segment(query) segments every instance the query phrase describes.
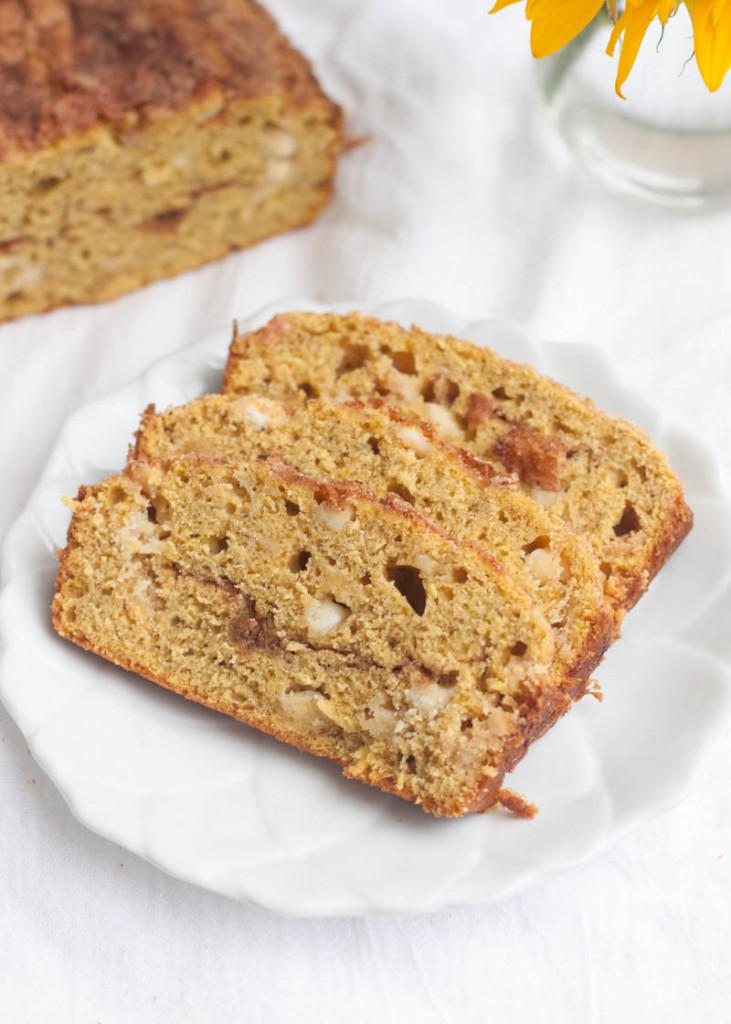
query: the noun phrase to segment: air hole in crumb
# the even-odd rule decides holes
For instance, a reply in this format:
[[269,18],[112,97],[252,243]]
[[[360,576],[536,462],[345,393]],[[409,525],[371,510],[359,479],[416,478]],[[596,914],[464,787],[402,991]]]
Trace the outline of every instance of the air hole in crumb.
[[[124,501],[126,497],[126,492],[121,486],[114,486],[109,490],[106,504],[111,507]],[[148,518],[149,516],[149,509],[148,511]]]
[[436,403],[449,407],[453,405],[460,393],[460,388],[458,384],[450,379],[439,376],[431,379],[423,386],[421,394],[425,402]]
[[49,177],[41,180],[34,185],[32,191],[34,195],[39,196],[47,194],[55,189],[61,183],[63,179],[59,177]]
[[414,566],[400,565],[391,565],[386,568],[386,577],[392,583],[405,599],[414,612],[419,616],[423,616],[426,608],[427,596],[419,571]]
[[313,497],[316,503],[320,505],[327,501],[328,497],[327,491],[323,488],[318,488],[314,493]]
[[437,677],[436,681],[439,686],[445,688],[451,688],[457,685],[458,679],[458,675],[457,671],[452,671],[450,672],[441,674]]
[[520,657],[524,656],[528,649],[526,644],[521,641],[517,641],[510,650],[511,655],[516,657]]
[[546,549],[550,548],[550,537],[543,535],[536,538],[531,542],[523,546],[523,550],[527,554],[539,549]]
[[367,361],[369,356],[369,351],[366,346],[358,345],[345,345],[343,348],[343,355],[340,363],[336,370],[336,377],[338,378],[348,373],[363,367]]
[[631,503],[627,503],[620,519],[613,529],[616,536],[619,537],[635,532],[640,529],[640,520],[634,507]]
[[616,475],[616,479],[615,482],[617,487],[621,489],[627,487],[629,482],[627,474],[624,470],[620,469],[615,471]]
[[[246,483],[238,480],[231,481],[231,488],[238,502],[246,504],[250,502],[252,497],[251,492]],[[238,512],[239,510],[238,506],[234,503],[233,504],[232,512]]]
[[416,768],[416,759],[413,755],[409,755],[406,759],[404,763],[406,770],[413,772]]
[[409,504],[414,505],[415,503],[415,499],[412,493],[406,486],[395,480],[391,480],[388,484],[387,489],[389,492],[394,494]]
[[452,578],[455,583],[463,584],[467,582],[468,574],[466,570],[462,567],[457,567],[452,570]]
[[473,720],[470,718],[464,719],[461,723],[460,728],[462,732],[467,731],[472,728],[473,724]]
[[302,391],[306,397],[310,399],[318,397],[319,392],[310,382],[304,381],[306,382],[301,382],[298,386],[298,390]]
[[151,502],[147,509],[147,516],[149,521],[153,523],[157,523],[157,515],[155,507]]
[[[154,522],[159,526],[165,526],[169,521],[171,517],[171,507],[169,501],[165,498],[158,494],[150,503],[154,510]],[[149,518],[149,510],[148,515]]]
[[290,562],[290,569],[293,573],[297,573],[305,571],[311,558],[311,553],[305,550],[303,550],[294,555]]
[[287,516],[295,516],[299,515],[301,510],[299,505],[295,502],[285,499],[285,508]]
[[402,374],[411,376],[416,375],[417,371],[415,361],[413,354],[405,351],[387,353],[391,361],[396,370]]
[[208,543],[210,553],[214,555],[224,552],[228,549],[228,538],[224,535],[219,537],[210,537]]
[[364,586],[370,585],[372,581],[370,573],[366,572],[360,579],[360,584]]
[[501,510],[498,514],[498,517],[501,523],[506,524],[508,521],[508,516],[505,512]]
[[509,400],[511,396],[505,391],[504,387],[501,386],[492,390],[492,396],[497,399],[502,400]]
[[600,570],[605,577],[609,578],[612,574],[612,565],[608,562],[605,561],[600,563]]
[[488,691],[488,684],[490,677],[489,670],[486,669],[479,677],[476,683],[476,689],[480,692],[484,693]]
[[373,453],[377,455],[380,454],[380,447],[378,439],[372,436],[373,437],[369,437],[367,442]]

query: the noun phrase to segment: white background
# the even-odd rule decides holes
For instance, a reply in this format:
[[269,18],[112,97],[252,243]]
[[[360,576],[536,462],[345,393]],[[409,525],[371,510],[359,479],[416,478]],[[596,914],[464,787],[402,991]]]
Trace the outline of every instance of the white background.
[[[581,175],[546,120],[535,90],[526,28],[518,8],[489,19],[483,0],[318,0],[271,0],[269,5],[293,39],[313,59],[324,86],[347,109],[349,131],[368,140],[343,158],[334,201],[317,225],[111,304],[0,325],[1,534],[23,506],[65,417],[79,405],[129,382],[157,358],[278,297],[300,295],[323,301],[429,298],[468,318],[512,317],[552,340],[588,340],[602,347],[632,386],[654,399],[679,427],[692,430],[716,450],[728,481],[731,477],[731,210],[691,217],[615,200]],[[177,882],[76,823],[56,790],[31,758],[20,731],[0,707],[0,1022],[307,1022],[338,1021],[510,1022],[710,1022],[731,1020],[731,743],[726,739],[706,762],[691,796],[678,808],[639,829],[600,857],[491,906],[429,916],[306,921],[281,918]]]

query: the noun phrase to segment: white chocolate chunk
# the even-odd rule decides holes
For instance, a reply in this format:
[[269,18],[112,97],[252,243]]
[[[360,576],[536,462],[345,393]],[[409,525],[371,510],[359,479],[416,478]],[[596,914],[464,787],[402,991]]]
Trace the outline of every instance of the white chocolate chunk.
[[347,617],[350,610],[329,598],[316,602],[306,610],[307,623],[311,633],[316,636],[323,636],[335,630]]
[[394,712],[384,707],[377,707],[373,709],[373,716],[369,721],[367,726],[369,731],[374,738],[384,740],[389,740],[395,731],[396,720]]
[[280,159],[291,159],[297,154],[299,146],[296,138],[287,132],[276,128],[269,128],[266,133],[263,147],[265,155]]
[[441,686],[436,683],[412,686],[408,692],[408,698],[413,707],[417,709],[423,716],[432,719],[446,706],[452,695],[451,688]]
[[552,507],[561,496],[561,492],[553,492],[545,490],[535,485],[530,492],[531,496],[536,503],[547,509]]
[[436,403],[427,402],[424,406],[424,416],[434,427],[439,435],[444,439],[450,441],[458,441],[463,439],[463,432],[451,411],[443,406]]
[[45,272],[43,265],[15,255],[1,255],[0,260],[0,278],[6,278],[2,282],[2,288],[9,290],[20,290],[33,287],[41,281]]
[[555,556],[545,549],[537,548],[529,553],[525,560],[526,567],[539,585],[544,583],[557,581],[561,576],[561,566]]
[[255,396],[245,396],[232,403],[233,408],[239,416],[257,430],[267,429],[276,424],[284,422],[288,419],[288,414],[280,403]]
[[326,725],[327,720],[322,713],[322,706],[324,699],[318,691],[300,690],[282,694],[281,705],[286,716],[297,726],[303,729],[313,729],[320,732]]
[[152,554],[159,553],[162,549],[162,545],[157,533],[155,524],[151,522],[146,513],[139,508],[134,508],[127,518],[124,526],[120,528],[117,541],[118,547],[124,554],[125,558],[131,559],[137,554]]
[[396,393],[402,398],[408,401],[415,401],[419,396],[419,385],[417,377],[402,373],[396,369],[392,369],[389,384],[390,390]]
[[339,532],[352,518],[352,508],[346,505],[345,507],[339,508],[326,504],[321,504],[317,508],[314,514],[314,518],[335,532]]
[[265,180],[270,183],[283,183],[292,177],[294,170],[294,165],[292,161],[288,159],[283,159],[273,158],[266,161]]
[[431,447],[430,441],[418,427],[402,425],[397,428],[395,432],[401,441],[409,447],[413,449],[417,455],[423,457],[429,454]]
[[414,565],[424,577],[432,577],[436,575],[440,565],[429,555],[423,553],[414,558]]

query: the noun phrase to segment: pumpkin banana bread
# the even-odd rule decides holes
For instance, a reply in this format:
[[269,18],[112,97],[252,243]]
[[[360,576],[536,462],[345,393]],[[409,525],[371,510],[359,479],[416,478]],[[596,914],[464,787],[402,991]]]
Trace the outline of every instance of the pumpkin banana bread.
[[357,484],[324,482],[298,473],[277,459],[249,462],[189,457],[129,465],[122,474],[80,491],[59,568],[52,615],[56,630],[71,641],[171,689],[341,765],[347,774],[414,801],[433,814],[453,816],[486,808],[500,799],[502,777],[567,704],[567,697],[552,685],[553,636],[549,625],[511,578],[474,544],[457,542],[393,494],[378,500]]
[[601,575],[589,545],[520,491],[513,476],[497,473],[492,466],[440,439],[433,428],[375,399],[367,403],[355,401],[336,406],[316,399],[293,410],[267,398],[209,395],[157,415],[151,406],[143,416],[132,457],[138,460],[159,459],[189,453],[249,460],[277,453],[298,470],[320,478],[357,481],[380,495],[395,493],[449,533],[478,543],[510,573],[551,623],[556,647],[554,674],[556,684],[573,697],[583,693],[590,674],[600,660],[612,637],[613,617],[603,597]]
[[639,428],[597,410],[593,404],[527,366],[504,359],[492,351],[452,337],[432,335],[414,326],[411,330],[355,313],[349,315],[293,313],[277,316],[259,331],[234,336],[224,377],[223,392],[238,395],[254,394],[300,405],[316,396],[337,401],[379,395],[432,424],[442,437],[517,474],[527,493],[591,542],[605,578],[605,592],[619,621],[691,528],[692,519],[679,482],[666,459]]
[[0,320],[70,304],[106,300],[157,279],[177,274],[284,230],[310,222],[330,197],[336,157],[342,146],[340,111],[321,91],[306,60],[283,37],[268,14],[252,0],[36,0],[32,3],[7,0],[0,5]]

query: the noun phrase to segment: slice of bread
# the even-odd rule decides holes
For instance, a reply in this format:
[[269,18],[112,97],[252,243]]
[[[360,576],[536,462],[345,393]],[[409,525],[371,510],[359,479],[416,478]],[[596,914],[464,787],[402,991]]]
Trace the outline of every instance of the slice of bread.
[[393,494],[379,501],[358,485],[321,482],[300,474],[278,460],[236,463],[193,456],[153,463],[131,463],[122,474],[80,491],[59,569],[53,607],[54,628],[71,641],[186,696],[342,765],[346,774],[410,799],[434,814],[452,816],[486,808],[499,800],[502,777],[569,702],[551,682],[553,642],[550,626],[512,579],[475,545],[454,540]]
[[223,391],[233,395],[257,394],[287,402],[303,402],[318,396],[336,400],[380,395],[433,424],[441,436],[517,474],[529,495],[590,540],[605,578],[605,591],[619,622],[691,527],[692,519],[679,482],[664,455],[655,448],[646,434],[627,422],[599,411],[593,404],[527,366],[501,358],[495,352],[452,337],[433,335],[415,327],[409,330],[355,313],[348,315],[297,313],[278,315],[262,330],[234,337],[224,376]]
[[151,406],[144,414],[132,456],[138,460],[167,458],[186,452],[249,460],[279,452],[291,466],[315,477],[358,481],[380,495],[395,493],[449,533],[478,543],[513,576],[552,624],[556,646],[554,673],[557,684],[573,697],[580,696],[612,637],[613,617],[603,596],[601,575],[588,543],[523,494],[512,477],[497,473],[492,466],[440,439],[432,427],[374,399],[367,403],[355,401],[336,406],[316,399],[294,410],[272,400],[211,395],[157,415]]

